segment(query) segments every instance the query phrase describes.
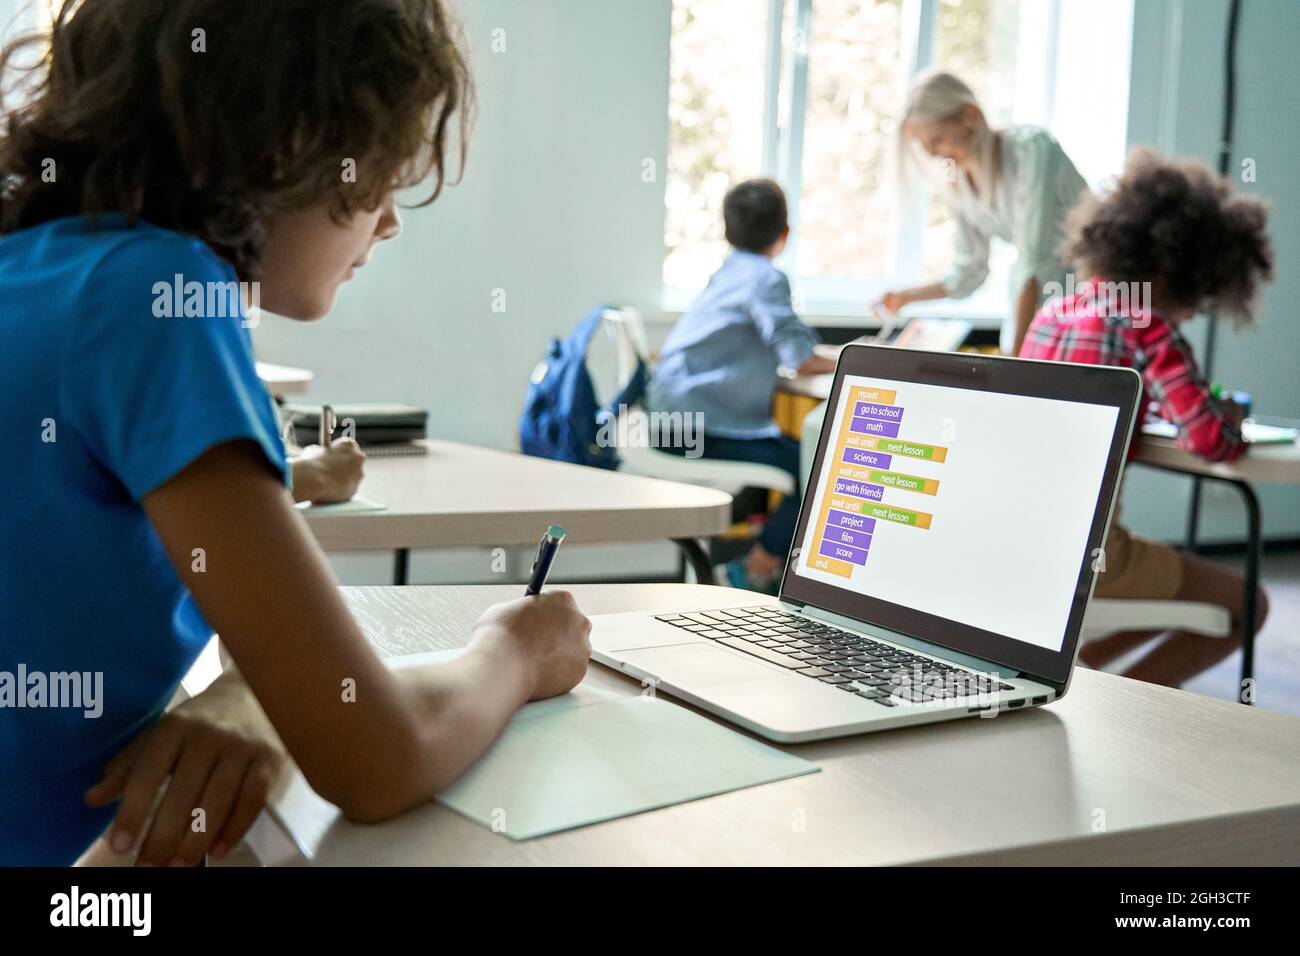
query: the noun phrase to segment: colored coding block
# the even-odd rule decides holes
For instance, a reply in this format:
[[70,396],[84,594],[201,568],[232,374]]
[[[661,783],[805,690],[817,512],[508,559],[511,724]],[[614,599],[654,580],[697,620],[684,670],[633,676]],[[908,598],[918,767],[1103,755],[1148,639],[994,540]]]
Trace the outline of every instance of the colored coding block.
[[824,556],[858,565],[865,565],[868,553],[866,550],[845,545],[836,544],[830,541],[823,541],[819,549],[819,553]]
[[881,420],[898,422],[902,420],[904,409],[899,406],[878,404],[873,402],[860,401],[854,404],[853,417],[863,417]]
[[856,447],[871,450],[877,449],[878,443],[883,439],[873,436],[850,434],[843,436],[843,445]]
[[925,513],[883,505],[875,505],[867,504],[862,511],[873,519],[889,521],[923,529],[931,528],[932,514]]
[[897,437],[900,426],[898,422],[886,422],[868,418],[860,418],[856,417],[851,420],[850,430],[854,432],[892,438]]
[[896,390],[858,386],[851,389],[850,401],[854,403],[865,401],[883,404],[893,404],[898,396]]
[[874,451],[846,447],[842,456],[843,461],[850,464],[871,468],[888,469],[892,461],[892,456]]
[[865,550],[869,548],[872,535],[868,532],[850,530],[827,525],[823,530],[823,537],[825,541],[848,545]]
[[868,477],[870,481],[888,487],[892,487],[924,494],[935,495],[939,487],[939,481],[912,475],[878,470],[873,469]]
[[862,468],[840,464],[836,470],[836,475],[841,478],[845,478],[854,481],[865,482],[869,481],[872,469],[868,468]]
[[[842,452],[841,460],[847,464],[870,468],[882,468],[888,466],[877,464],[882,459],[887,462],[893,461],[890,456],[873,451],[850,447],[846,447]],[[897,427],[881,423],[875,423],[883,427]]]
[[[828,512],[828,526],[832,526],[867,532],[873,532],[875,525],[875,519],[861,515],[848,513],[834,509]],[[864,509],[882,507],[864,503]]]
[[855,498],[851,498],[835,495],[831,495],[827,507],[830,509],[835,509],[851,513],[860,513],[869,502]]
[[883,486],[837,477],[833,490],[837,494],[847,495],[877,501],[883,501]]
[[811,568],[846,578],[851,577],[853,565],[844,561],[822,555],[810,555],[807,566]]
[[946,461],[947,448],[940,446],[931,445],[886,438],[877,438],[872,446],[888,453],[942,463]]

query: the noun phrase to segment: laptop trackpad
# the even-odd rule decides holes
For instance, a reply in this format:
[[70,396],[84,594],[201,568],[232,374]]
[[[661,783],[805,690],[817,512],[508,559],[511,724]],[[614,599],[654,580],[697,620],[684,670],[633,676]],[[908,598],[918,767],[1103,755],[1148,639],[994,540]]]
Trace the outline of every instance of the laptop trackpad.
[[618,658],[641,672],[679,686],[703,686],[742,683],[784,678],[784,672],[749,658],[745,655],[705,643],[684,644],[618,651]]

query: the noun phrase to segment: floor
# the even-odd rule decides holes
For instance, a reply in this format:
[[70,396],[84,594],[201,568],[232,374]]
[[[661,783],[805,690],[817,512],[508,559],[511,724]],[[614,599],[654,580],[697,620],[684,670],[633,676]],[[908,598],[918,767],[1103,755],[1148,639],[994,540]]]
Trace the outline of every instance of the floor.
[[[1254,673],[1256,681],[1256,706],[1300,716],[1300,549],[1265,553],[1262,566],[1263,582],[1270,601],[1269,617],[1256,640]],[[1228,700],[1236,699],[1240,673],[1240,655],[1236,654],[1183,686],[1183,690]],[[1228,568],[1241,569],[1240,558],[1215,559]]]

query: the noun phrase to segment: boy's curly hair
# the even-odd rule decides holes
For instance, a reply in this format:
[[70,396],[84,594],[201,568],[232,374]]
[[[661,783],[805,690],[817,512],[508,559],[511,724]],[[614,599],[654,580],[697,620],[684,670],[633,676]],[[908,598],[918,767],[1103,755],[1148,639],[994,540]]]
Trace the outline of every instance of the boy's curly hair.
[[1258,283],[1272,279],[1273,252],[1265,230],[1269,211],[1263,201],[1233,191],[1232,184],[1198,161],[1167,159],[1151,149],[1132,150],[1123,173],[1102,200],[1088,195],[1071,213],[1066,228],[1065,255],[1090,274],[1099,274],[1116,281],[1160,281],[1169,296],[1180,306],[1209,309],[1248,322],[1252,317]]
[[358,209],[375,209],[393,189],[413,186],[435,173],[434,189],[419,205],[433,202],[445,180],[445,157],[454,134],[462,165],[474,94],[459,30],[450,22],[442,0],[65,0],[54,14],[50,31],[19,37],[0,51],[0,107],[10,106],[0,128],[0,234],[75,214],[118,213],[198,237],[233,264],[242,279],[258,278],[268,215],[328,200],[336,222]]

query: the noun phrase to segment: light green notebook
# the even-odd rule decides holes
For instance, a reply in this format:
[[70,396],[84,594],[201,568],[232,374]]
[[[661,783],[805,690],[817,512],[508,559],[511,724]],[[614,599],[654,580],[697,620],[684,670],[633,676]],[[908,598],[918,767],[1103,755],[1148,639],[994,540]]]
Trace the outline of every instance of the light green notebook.
[[[517,713],[490,751],[438,800],[450,808],[513,839],[526,839],[752,786],[820,771],[816,765],[736,732],[669,701],[646,696],[627,697],[581,685],[568,695],[526,705]],[[461,651],[442,651],[390,659],[390,667],[448,659]]]

